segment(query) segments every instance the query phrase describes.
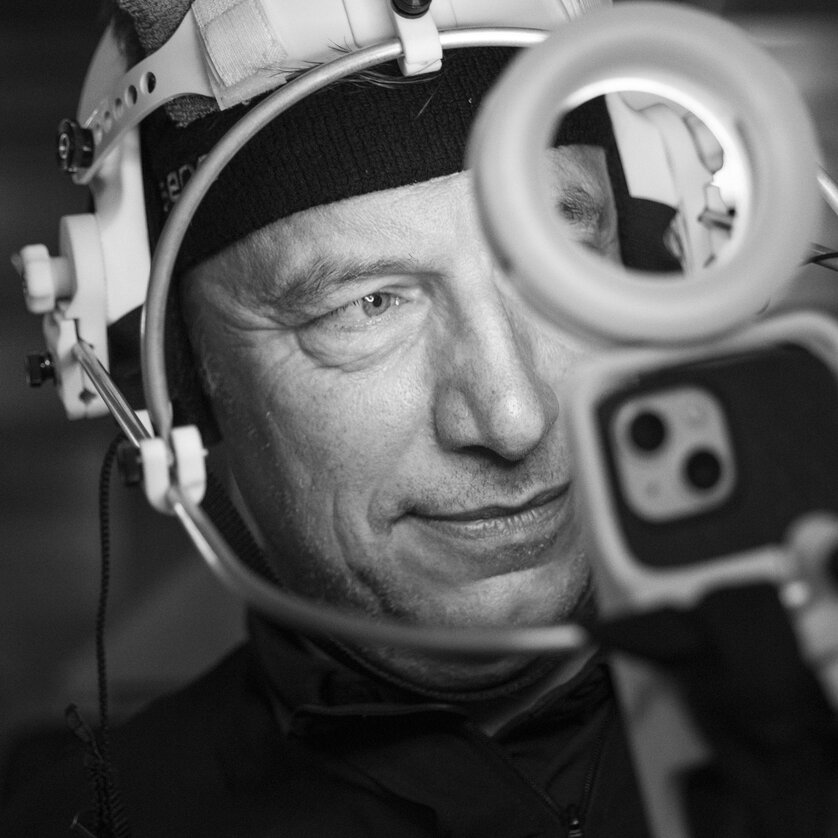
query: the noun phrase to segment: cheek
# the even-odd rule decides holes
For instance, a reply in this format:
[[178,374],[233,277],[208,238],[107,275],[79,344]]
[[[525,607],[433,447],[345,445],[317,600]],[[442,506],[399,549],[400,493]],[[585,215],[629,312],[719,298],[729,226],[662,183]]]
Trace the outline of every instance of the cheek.
[[391,488],[403,462],[411,457],[423,438],[431,396],[418,360],[403,357],[371,372],[349,373],[339,369],[318,367],[296,349],[289,335],[237,351],[226,372],[229,384],[220,418],[225,435],[235,451],[242,482],[252,484],[250,493],[299,508],[306,504],[319,510],[314,514],[324,515],[329,508],[338,515],[350,508],[356,517],[366,508],[371,495]]
[[558,394],[563,397],[568,376],[582,360],[594,353],[595,347],[589,340],[566,331],[560,331],[558,327],[544,320],[539,319],[521,303],[517,303],[519,307],[514,315],[514,322],[520,339],[525,340],[536,374]]

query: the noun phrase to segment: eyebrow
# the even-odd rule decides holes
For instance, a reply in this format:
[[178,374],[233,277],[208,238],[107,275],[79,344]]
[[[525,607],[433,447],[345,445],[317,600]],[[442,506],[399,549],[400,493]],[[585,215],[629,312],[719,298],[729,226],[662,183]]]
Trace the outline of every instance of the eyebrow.
[[556,203],[558,210],[567,221],[576,224],[582,223],[600,226],[604,210],[604,202],[596,198],[589,190],[577,185],[573,185],[563,189]]
[[373,258],[343,255],[336,258],[319,257],[286,275],[275,273],[268,276],[260,289],[259,302],[275,309],[279,307],[299,311],[314,307],[329,291],[337,286],[353,282],[365,277],[378,275],[416,273],[419,265],[413,257],[405,256],[397,259]]

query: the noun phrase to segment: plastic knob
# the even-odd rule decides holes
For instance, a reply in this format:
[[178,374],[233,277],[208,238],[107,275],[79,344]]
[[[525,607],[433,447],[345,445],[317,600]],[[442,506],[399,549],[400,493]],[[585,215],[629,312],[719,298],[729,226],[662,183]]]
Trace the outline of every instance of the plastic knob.
[[23,289],[28,310],[34,314],[44,314],[54,310],[58,299],[69,297],[72,291],[69,262],[65,257],[51,258],[45,245],[35,244],[24,247],[12,260],[23,281]]
[[56,141],[56,157],[59,168],[65,173],[74,174],[80,169],[89,168],[93,160],[95,147],[92,130],[84,128],[76,121],[72,119],[64,119],[59,123]]

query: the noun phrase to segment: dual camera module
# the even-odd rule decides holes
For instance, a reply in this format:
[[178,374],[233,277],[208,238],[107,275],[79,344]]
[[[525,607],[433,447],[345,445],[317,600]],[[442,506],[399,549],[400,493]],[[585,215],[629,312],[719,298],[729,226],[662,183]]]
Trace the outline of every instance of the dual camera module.
[[633,397],[617,410],[611,426],[612,448],[624,499],[634,513],[648,520],[660,522],[697,514],[719,505],[731,494],[734,480],[734,465],[732,443],[722,407],[715,396],[704,388],[688,385]]

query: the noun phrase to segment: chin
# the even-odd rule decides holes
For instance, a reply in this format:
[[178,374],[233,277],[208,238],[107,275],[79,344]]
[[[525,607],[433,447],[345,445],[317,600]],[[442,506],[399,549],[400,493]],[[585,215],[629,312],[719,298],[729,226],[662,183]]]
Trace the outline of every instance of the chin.
[[[551,626],[569,619],[586,607],[591,595],[590,577],[585,564],[568,576],[564,574],[558,579],[531,572],[516,574],[517,579],[499,577],[483,580],[484,584],[452,596],[450,590],[444,599],[429,606],[426,599],[422,614],[412,613],[410,622],[457,627]],[[530,654],[494,656],[456,657],[408,649],[375,647],[359,650],[361,658],[421,691],[435,691],[441,693],[476,693],[499,688],[563,658],[564,654],[551,655],[548,659]]]
[[405,609],[402,614],[419,623],[467,627],[482,626],[492,627],[553,625],[571,618],[586,595],[590,586],[590,570],[581,551],[570,560],[552,561],[539,566],[488,577],[435,591],[426,590],[423,599],[416,602],[415,609]]

